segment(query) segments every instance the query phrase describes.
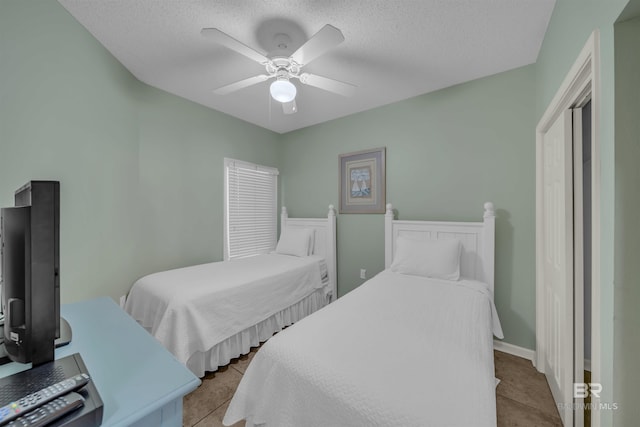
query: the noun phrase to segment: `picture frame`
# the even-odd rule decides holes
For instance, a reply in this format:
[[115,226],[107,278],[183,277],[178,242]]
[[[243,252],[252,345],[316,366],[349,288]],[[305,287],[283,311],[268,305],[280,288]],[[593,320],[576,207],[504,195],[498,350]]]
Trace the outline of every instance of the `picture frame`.
[[339,213],[351,214],[385,213],[386,203],[386,147],[348,153],[339,155],[340,187],[339,192],[340,197],[339,208]]

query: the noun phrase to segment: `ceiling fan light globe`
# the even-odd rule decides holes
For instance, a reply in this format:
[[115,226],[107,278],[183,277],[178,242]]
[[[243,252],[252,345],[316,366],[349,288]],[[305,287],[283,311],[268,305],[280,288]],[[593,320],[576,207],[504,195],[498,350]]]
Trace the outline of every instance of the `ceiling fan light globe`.
[[276,80],[271,84],[270,89],[270,93],[274,100],[279,102],[284,103],[290,102],[294,100],[296,96],[297,90],[295,85],[287,80]]

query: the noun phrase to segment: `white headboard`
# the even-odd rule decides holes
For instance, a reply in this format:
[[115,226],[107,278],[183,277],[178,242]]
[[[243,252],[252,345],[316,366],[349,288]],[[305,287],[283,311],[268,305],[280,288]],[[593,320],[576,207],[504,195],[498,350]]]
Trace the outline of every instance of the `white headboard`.
[[488,201],[484,206],[484,218],[482,222],[452,222],[430,221],[412,221],[394,220],[392,204],[387,204],[385,219],[385,268],[389,268],[392,264],[396,239],[398,235],[407,236],[414,239],[435,240],[443,238],[455,238],[461,241],[463,247],[461,257],[461,276],[482,281],[490,285],[492,292],[494,287],[495,237],[495,212],[494,205]]
[[329,205],[328,213],[326,218],[289,218],[286,207],[282,207],[281,220],[281,231],[286,227],[293,228],[305,228],[314,230],[314,245],[313,254],[323,256],[326,260],[328,270],[329,278],[333,288],[332,300],[337,299],[336,238],[336,212],[333,205]]

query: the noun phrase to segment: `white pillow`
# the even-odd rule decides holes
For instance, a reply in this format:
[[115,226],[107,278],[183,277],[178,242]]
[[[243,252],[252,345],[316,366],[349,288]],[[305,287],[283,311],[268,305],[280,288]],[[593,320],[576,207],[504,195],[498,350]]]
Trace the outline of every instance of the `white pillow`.
[[311,236],[310,230],[305,228],[284,228],[281,232],[280,239],[278,242],[275,252],[281,254],[292,255],[301,257],[309,255],[309,251]]
[[391,270],[399,273],[451,280],[459,280],[460,276],[460,257],[462,246],[460,241],[456,239],[424,240],[415,240],[401,236],[397,236],[396,247],[393,261],[391,266]]

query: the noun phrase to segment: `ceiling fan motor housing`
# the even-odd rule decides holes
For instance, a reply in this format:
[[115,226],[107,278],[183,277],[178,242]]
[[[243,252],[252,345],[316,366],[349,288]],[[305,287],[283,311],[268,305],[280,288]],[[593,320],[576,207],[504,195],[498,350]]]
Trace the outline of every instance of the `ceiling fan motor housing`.
[[265,68],[270,77],[276,77],[277,79],[281,79],[285,78],[288,79],[292,77],[298,77],[300,70],[300,66],[294,61],[290,58],[280,57],[274,57],[265,64]]

